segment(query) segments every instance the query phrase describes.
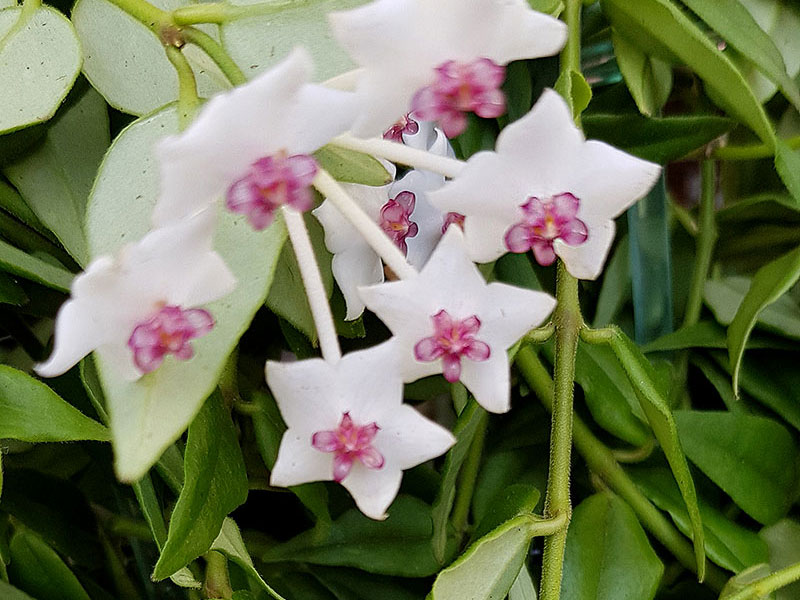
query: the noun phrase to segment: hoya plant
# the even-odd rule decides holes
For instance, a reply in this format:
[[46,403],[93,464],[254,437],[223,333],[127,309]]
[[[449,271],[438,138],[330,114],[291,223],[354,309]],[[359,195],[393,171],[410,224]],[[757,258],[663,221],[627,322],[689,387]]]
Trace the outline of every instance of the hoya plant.
[[790,0],[152,0],[0,1],[0,597],[4,600],[677,600],[800,599],[800,113],[800,5]]

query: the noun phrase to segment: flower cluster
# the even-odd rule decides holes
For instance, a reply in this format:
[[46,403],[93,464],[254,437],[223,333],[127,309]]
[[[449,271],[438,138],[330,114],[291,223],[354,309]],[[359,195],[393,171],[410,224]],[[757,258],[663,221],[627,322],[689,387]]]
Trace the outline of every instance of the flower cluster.
[[[37,370],[48,377],[65,371],[93,349],[106,354],[122,375],[132,380],[158,368],[164,360],[190,360],[193,340],[212,331],[215,316],[201,306],[231,291],[235,281],[212,245],[217,202],[246,219],[256,231],[271,226],[282,210],[294,244],[299,213],[314,206],[313,186],[327,197],[313,212],[325,228],[325,243],[333,254],[332,270],[347,303],[347,319],[356,319],[367,307],[385,323],[393,336],[382,344],[343,356],[323,350],[323,358],[266,365],[266,378],[288,427],[270,478],[273,485],[288,486],[331,479],[347,488],[364,514],[381,519],[399,489],[402,471],[442,454],[456,441],[451,433],[403,402],[403,384],[440,372],[448,382],[461,382],[484,409],[498,414],[510,410],[509,349],[529,330],[541,324],[555,308],[555,298],[541,292],[485,281],[474,262],[492,262],[506,252],[531,252],[540,265],[550,265],[558,255],[575,277],[597,278],[614,237],[614,218],[650,189],[660,169],[599,142],[585,141],[563,99],[548,89],[529,114],[502,130],[495,151],[477,153],[449,180],[428,168],[412,169],[382,188],[331,182],[313,154],[345,133],[376,137],[376,143],[455,161],[447,139],[464,131],[468,111],[489,119],[504,114],[506,103],[501,87],[508,62],[554,54],[565,44],[566,28],[557,20],[531,10],[524,0],[377,0],[362,7],[329,15],[333,34],[360,67],[354,92],[308,83],[312,67],[308,53],[300,47],[271,70],[248,83],[211,99],[186,131],[161,141],[156,148],[162,182],[149,234],[114,257],[98,257],[74,283],[71,297],[58,314],[54,355]],[[312,281],[315,267],[298,255],[304,282]],[[326,312],[311,302],[318,330]],[[403,269],[384,269],[388,255]],[[397,167],[384,163],[394,180]]]

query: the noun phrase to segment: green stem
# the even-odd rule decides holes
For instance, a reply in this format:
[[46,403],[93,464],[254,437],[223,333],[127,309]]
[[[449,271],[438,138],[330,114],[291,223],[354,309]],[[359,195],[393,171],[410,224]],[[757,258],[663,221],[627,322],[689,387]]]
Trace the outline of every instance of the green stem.
[[555,332],[555,324],[551,321],[541,327],[533,330],[532,330],[525,335],[523,339],[523,344],[532,343],[545,343],[551,339]]
[[164,28],[173,25],[170,14],[144,0],[108,0],[113,4],[144,25],[152,31],[160,38]]
[[191,66],[185,56],[179,48],[172,46],[166,46],[165,49],[167,56],[177,72],[179,87],[178,105],[179,127],[181,131],[188,127],[201,103],[197,90],[196,80]]
[[222,599],[229,600],[233,597],[233,591],[230,582],[226,557],[215,551],[210,551],[204,557],[206,561],[206,571],[204,585],[204,593],[206,598]]
[[[587,425],[583,423],[579,417],[573,416],[573,440],[577,451],[582,455],[590,470],[598,476],[617,494],[629,504],[644,527],[670,551],[686,569],[696,572],[697,566],[693,548],[668,519],[647,499],[614,458],[612,451],[595,437]],[[516,357],[516,364],[525,379],[547,409],[554,412],[553,382],[547,370],[530,347],[520,349]],[[727,579],[725,573],[709,563],[706,568],[706,582],[717,591],[721,590]]]
[[711,264],[714,249],[718,235],[715,219],[715,201],[716,183],[715,162],[711,160],[704,160],[701,166],[701,181],[702,189],[700,205],[695,265],[685,313],[683,325],[685,327],[696,324],[699,320],[703,299],[703,290]]
[[772,592],[800,580],[800,563],[795,563],[768,576],[751,583],[732,595],[728,596],[725,600],[755,600],[766,597]]
[[239,67],[221,45],[209,35],[193,27],[186,27],[181,30],[181,34],[185,42],[193,44],[201,48],[217,66],[230,82],[234,86],[244,84],[247,80]]
[[[732,161],[757,159],[770,157],[774,155],[774,149],[764,144],[749,144],[751,145],[733,146],[724,146],[716,148],[711,154],[711,158],[715,159]],[[800,148],[800,135],[781,140],[793,149]]]
[[180,7],[172,12],[172,18],[177,25],[191,25],[205,23],[215,23],[220,24],[238,19],[275,13],[288,6],[296,3],[296,0],[273,0],[273,1],[244,5],[235,5],[224,2],[211,2]]
[[[551,518],[565,513],[568,522],[571,516],[570,487],[570,468],[572,441],[573,401],[575,364],[579,333],[582,323],[579,302],[577,280],[568,273],[563,263],[559,261],[558,268],[556,296],[558,300],[553,319],[555,327],[555,378],[553,390],[553,401],[549,467],[545,508],[545,515]],[[563,528],[545,540],[542,571],[541,600],[558,600],[560,593],[567,529]]]
[[465,531],[476,483],[480,468],[488,424],[488,415],[484,409],[478,408],[482,413],[478,427],[469,449],[468,455],[462,467],[458,482],[455,503],[451,515],[451,521],[456,532],[460,534]]
[[538,517],[535,515],[523,515],[531,523],[529,529],[530,538],[546,536],[550,536],[562,531],[566,531],[568,524],[568,518],[566,514],[562,514],[549,518]]

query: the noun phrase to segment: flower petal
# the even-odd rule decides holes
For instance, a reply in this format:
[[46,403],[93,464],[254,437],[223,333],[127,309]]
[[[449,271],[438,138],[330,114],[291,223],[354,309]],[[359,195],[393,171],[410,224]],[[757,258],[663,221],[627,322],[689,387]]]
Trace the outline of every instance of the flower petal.
[[382,520],[386,518],[386,512],[399,491],[402,476],[402,472],[400,468],[387,462],[381,469],[370,469],[359,463],[355,462],[349,474],[341,483],[350,493],[359,509],[367,516],[373,519]]
[[486,309],[480,339],[491,339],[494,344],[506,349],[511,346],[530,330],[542,324],[552,312],[556,304],[556,300],[548,293],[525,289],[498,282],[493,282],[488,285],[486,297]]
[[333,455],[316,449],[311,444],[311,436],[304,431],[299,432],[291,428],[284,433],[279,449],[277,459],[270,474],[270,484],[276,486],[287,487],[315,481],[329,481],[333,479]]
[[161,194],[153,214],[153,222],[157,225],[172,223],[206,206],[224,193],[233,182],[240,178],[249,166],[258,159],[282,150],[290,154],[309,154],[337,135],[347,130],[356,116],[357,104],[353,94],[306,83],[312,71],[311,58],[305,49],[297,48],[281,63],[246,84],[211,99],[188,129],[179,135],[167,138],[158,144],[156,152],[161,168]]
[[608,253],[614,240],[615,224],[613,220],[604,220],[594,223],[587,222],[588,236],[585,242],[577,246],[571,246],[560,240],[555,240],[554,245],[555,253],[563,260],[568,272],[576,278],[590,280],[596,279],[601,273]]
[[384,427],[380,432],[377,443],[379,449],[387,460],[403,469],[408,469],[444,454],[455,442],[455,438],[450,431],[425,417],[410,405],[403,404],[394,411]]
[[473,395],[478,403],[489,412],[496,413],[506,413],[510,408],[510,378],[509,371],[510,367],[506,351],[493,352],[487,360],[478,362],[467,359],[462,361],[461,381]]
[[311,435],[318,431],[333,430],[338,426],[343,410],[338,404],[336,394],[332,393],[336,385],[336,372],[334,367],[321,359],[311,359],[289,363],[268,361],[266,365],[266,380],[275,398],[284,420],[289,427],[308,434],[307,445],[311,445]]
[[335,279],[345,299],[346,307],[346,313],[345,320],[357,319],[363,313],[365,306],[359,294],[358,289],[363,286],[381,283],[384,279],[383,265],[379,256],[363,241],[357,246],[353,246],[333,256],[332,263],[332,271]]

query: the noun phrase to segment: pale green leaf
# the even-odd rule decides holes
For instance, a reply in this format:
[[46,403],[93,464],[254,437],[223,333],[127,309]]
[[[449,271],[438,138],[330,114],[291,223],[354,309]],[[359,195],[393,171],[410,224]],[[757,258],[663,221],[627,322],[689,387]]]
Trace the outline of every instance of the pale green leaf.
[[383,165],[372,156],[332,145],[326,145],[314,152],[314,156],[322,168],[329,172],[338,182],[353,183],[371,186],[381,186],[392,182],[392,177]]
[[54,233],[75,260],[85,266],[89,256],[83,229],[85,208],[96,173],[110,142],[107,107],[102,97],[82,80],[84,89],[65,110],[60,111],[50,124],[43,143],[19,160],[5,166],[3,172],[19,191],[40,222]]
[[648,56],[637,47],[618,34],[612,32],[612,40],[618,65],[628,88],[641,113],[649,117],[657,116],[668,98],[672,88],[672,68],[670,64],[658,58]]
[[82,57],[80,45],[70,21],[54,8],[43,6],[33,11],[13,7],[0,11],[0,81],[4,82],[0,89],[0,134],[23,128],[50,119],[69,91],[80,71]]
[[[102,360],[98,360],[98,369],[108,405],[117,472],[121,479],[129,481],[140,478],[160,455],[186,428],[216,385],[229,355],[266,297],[279,254],[285,240],[285,229],[280,221],[261,233],[253,231],[242,218],[223,211],[215,237],[215,245],[238,281],[235,292],[207,306],[217,321],[212,332],[195,342],[195,356],[190,362],[167,361],[156,371],[135,382],[117,380],[106,374]],[[177,132],[177,110],[172,106],[136,121],[123,131],[113,144],[102,165],[88,206],[86,230],[91,256],[114,253],[125,243],[137,240],[149,230],[151,211],[157,196],[157,167],[152,156],[152,145],[161,137]]]
[[[221,28],[221,38],[224,47],[249,79],[285,58],[291,49],[299,44],[310,50],[315,66],[315,81],[323,81],[354,68],[354,64],[344,50],[335,41],[327,21],[327,14],[335,10],[344,10],[365,4],[367,0],[313,0],[305,2],[280,5],[262,15],[238,19],[227,22]],[[233,5],[246,6],[259,3],[263,0],[234,0]]]
[[508,600],[537,600],[537,594],[535,585],[527,567],[524,563],[508,594]]
[[[137,115],[144,115],[178,99],[178,81],[176,72],[166,56],[163,45],[153,32],[108,0],[78,0],[72,10],[72,20],[85,53],[83,72],[92,84],[105,98],[110,105],[122,111]],[[188,44],[182,51],[189,61],[196,76],[199,94],[204,98],[228,87],[227,81],[210,59],[199,48]],[[172,10],[191,3],[180,0],[152,0],[151,4],[165,10]],[[202,29],[214,37],[216,33],[216,26],[201,26]],[[268,46],[261,37],[260,46]]]

